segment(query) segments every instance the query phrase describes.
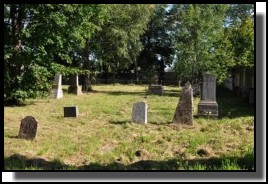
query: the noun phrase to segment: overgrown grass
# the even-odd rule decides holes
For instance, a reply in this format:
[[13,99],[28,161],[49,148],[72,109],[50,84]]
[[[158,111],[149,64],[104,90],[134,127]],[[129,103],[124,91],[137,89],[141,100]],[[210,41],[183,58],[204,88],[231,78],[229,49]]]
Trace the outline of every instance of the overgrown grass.
[[[95,85],[93,93],[85,93],[79,96],[64,93],[64,99],[45,99],[29,100],[25,106],[4,108],[4,144],[5,170],[34,170],[38,169],[45,170],[89,170],[93,169],[118,170],[157,170],[161,169],[182,170],[235,170],[254,169],[254,116],[253,109],[243,102],[226,92],[217,99],[220,107],[220,117],[216,119],[201,117],[194,119],[194,126],[190,127],[173,126],[171,122],[178,102],[181,88],[165,86],[165,94],[161,96],[147,94],[147,85]],[[34,116],[38,122],[38,130],[36,139],[32,141],[17,139],[21,119],[29,115]],[[148,105],[148,124],[144,125],[131,123],[132,104],[138,101],[145,101]],[[80,115],[76,118],[63,118],[63,107],[78,105]],[[194,98],[195,109],[194,113],[197,113],[197,105],[200,99]],[[64,86],[65,91],[68,86]]]

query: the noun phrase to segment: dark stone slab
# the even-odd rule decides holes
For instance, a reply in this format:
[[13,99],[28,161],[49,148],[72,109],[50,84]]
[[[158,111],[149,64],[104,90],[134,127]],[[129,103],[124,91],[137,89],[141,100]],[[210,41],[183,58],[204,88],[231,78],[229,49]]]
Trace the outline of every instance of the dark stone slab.
[[70,107],[64,107],[64,117],[78,117],[78,107],[77,106],[74,106]]

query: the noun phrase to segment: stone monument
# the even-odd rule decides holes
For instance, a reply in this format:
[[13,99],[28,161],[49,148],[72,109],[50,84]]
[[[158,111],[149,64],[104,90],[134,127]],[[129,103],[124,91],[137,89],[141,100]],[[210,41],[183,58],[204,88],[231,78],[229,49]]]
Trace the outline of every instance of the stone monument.
[[82,93],[81,86],[79,86],[79,81],[78,74],[73,74],[75,75],[71,75],[70,80],[70,85],[68,89],[68,93],[72,93],[77,95],[81,95]]
[[52,87],[52,93],[50,97],[53,98],[54,98],[58,99],[63,97],[62,84],[62,75],[60,74],[56,74],[54,78],[54,83]]
[[38,122],[36,121],[34,117],[30,116],[26,116],[25,118],[21,120],[21,124],[20,126],[18,138],[29,140],[33,140],[36,136],[37,130],[37,126]]
[[203,75],[203,78],[201,92],[201,100],[198,105],[198,114],[199,116],[206,115],[218,117],[218,105],[216,101],[216,77],[213,75],[207,73]]
[[182,92],[173,118],[173,123],[177,123],[189,125],[193,125],[193,90],[190,83],[186,83],[182,90]]
[[147,117],[148,105],[144,102],[138,102],[133,104],[132,115],[132,122],[137,123],[143,124],[147,124]]

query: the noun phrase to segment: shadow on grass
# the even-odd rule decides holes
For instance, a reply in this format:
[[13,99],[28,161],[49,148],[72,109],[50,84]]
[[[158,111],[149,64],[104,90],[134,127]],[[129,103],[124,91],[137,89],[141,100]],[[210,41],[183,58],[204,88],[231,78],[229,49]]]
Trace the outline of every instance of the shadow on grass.
[[228,118],[233,118],[249,116],[254,116],[254,106],[249,104],[245,99],[235,96],[233,92],[223,88],[223,90],[221,87],[219,98],[218,96],[217,101],[219,108],[219,119],[227,117]]
[[22,170],[29,169],[54,170],[242,170],[254,170],[254,156],[252,152],[248,152],[244,157],[239,157],[203,158],[190,160],[186,160],[178,158],[174,158],[167,160],[163,161],[149,160],[141,160],[128,165],[126,165],[117,161],[108,164],[92,163],[86,165],[78,166],[67,165],[57,160],[51,161],[47,161],[41,158],[28,158],[19,154],[15,154],[11,156],[4,159],[4,170]]
[[131,121],[129,120],[124,120],[122,121],[110,121],[111,124],[121,125],[131,123]]
[[4,159],[4,161],[5,167],[4,165],[5,170],[20,170],[31,169],[35,170],[39,169],[44,170],[57,170],[68,169],[70,166],[64,164],[57,160],[51,161],[46,161],[45,159],[39,158],[28,158],[19,154],[14,154],[9,157]]
[[4,107],[23,107],[31,105],[36,105],[37,103],[32,101],[28,101],[28,102],[14,103],[8,103],[4,104]]
[[146,92],[134,92],[120,91],[93,91],[96,93],[103,93],[105,94],[118,96],[123,95],[137,95],[142,96],[146,96],[149,94]]
[[148,124],[159,125],[168,125],[172,123],[172,121],[149,121]]
[[19,139],[19,137],[17,136],[12,135],[9,135],[5,136],[5,137],[13,139]]
[[110,95],[120,96],[121,95],[134,95],[143,96],[144,98],[148,98],[146,97],[154,95],[159,96],[164,96],[175,97],[179,97],[181,93],[181,91],[179,90],[164,90],[164,94],[162,95],[160,95],[149,93],[149,91],[137,92],[120,91],[94,91],[94,93],[102,93]]

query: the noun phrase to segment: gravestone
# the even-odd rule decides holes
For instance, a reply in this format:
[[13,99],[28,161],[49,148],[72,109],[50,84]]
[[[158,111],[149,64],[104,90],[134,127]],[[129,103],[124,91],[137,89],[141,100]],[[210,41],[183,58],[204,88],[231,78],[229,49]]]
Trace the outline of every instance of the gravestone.
[[78,107],[76,106],[72,106],[70,107],[64,107],[64,117],[78,117],[78,112],[79,114],[78,110]]
[[164,89],[162,85],[149,85],[149,93],[160,95],[163,95],[164,93]]
[[186,83],[182,90],[182,92],[173,118],[173,123],[177,123],[189,125],[193,125],[193,90],[190,83]]
[[203,77],[201,92],[201,100],[198,105],[198,114],[199,116],[206,115],[218,117],[218,105],[216,101],[216,78],[214,75],[208,74],[204,74]]
[[54,78],[54,82],[52,88],[52,93],[50,97],[53,98],[54,98],[58,99],[63,97],[62,84],[62,75],[60,74],[56,74]]
[[132,122],[136,123],[147,124],[147,117],[148,105],[144,102],[138,102],[133,104],[132,115]]
[[75,75],[71,75],[70,80],[70,86],[68,88],[68,93],[72,93],[77,95],[81,95],[82,93],[81,86],[79,86],[79,83],[78,74],[73,74]]
[[29,140],[33,140],[36,136],[37,130],[37,126],[38,122],[36,121],[34,117],[30,116],[26,116],[25,118],[21,120],[21,124],[20,126],[18,138]]

